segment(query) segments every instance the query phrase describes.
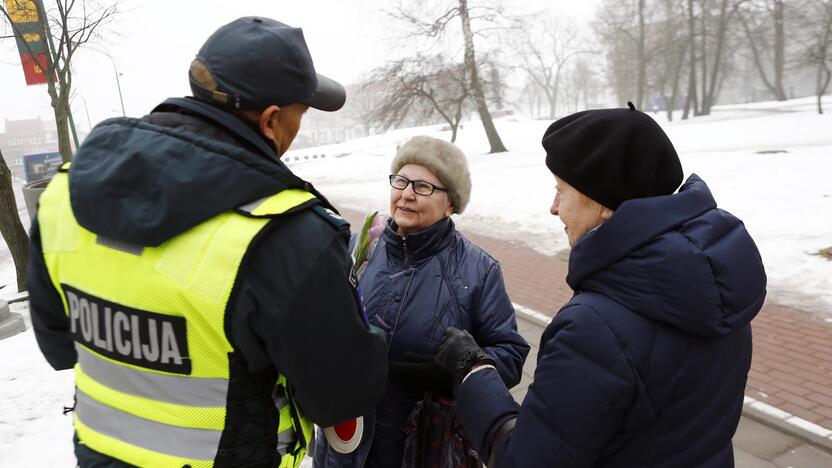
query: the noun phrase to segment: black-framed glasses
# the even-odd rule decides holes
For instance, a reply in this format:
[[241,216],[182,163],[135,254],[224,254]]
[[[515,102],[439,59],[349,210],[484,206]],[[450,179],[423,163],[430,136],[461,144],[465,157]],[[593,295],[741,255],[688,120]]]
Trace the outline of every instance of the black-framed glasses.
[[429,182],[421,180],[411,180],[402,176],[393,174],[389,176],[389,180],[391,187],[398,190],[402,190],[406,189],[408,185],[412,184],[414,193],[423,196],[429,196],[433,194],[435,190],[447,192],[447,189],[442,187],[437,186]]

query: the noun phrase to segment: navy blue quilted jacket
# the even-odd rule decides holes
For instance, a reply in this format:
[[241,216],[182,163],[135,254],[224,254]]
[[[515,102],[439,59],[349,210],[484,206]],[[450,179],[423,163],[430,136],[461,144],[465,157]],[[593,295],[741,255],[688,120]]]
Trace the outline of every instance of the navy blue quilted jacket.
[[[460,388],[457,405],[466,432],[485,460],[493,454],[495,463],[489,467],[733,467],[732,438],[740,417],[746,380],[753,352],[750,322],[762,306],[766,292],[766,277],[758,250],[740,220],[718,208],[705,183],[694,174],[674,195],[625,201],[606,223],[580,239],[571,253],[567,281],[576,295],[564,306],[542,335],[535,378],[519,408],[492,370],[472,374]],[[511,418],[517,418],[515,427],[497,439],[494,434]]]
[[[518,332],[513,306],[506,292],[499,263],[457,231],[452,220],[444,219],[430,227],[403,238],[395,232],[397,228],[390,219],[360,279],[360,287],[369,322],[387,333],[388,356],[391,361],[405,361],[405,351],[427,355],[435,354],[446,329],[451,326],[469,331],[483,349],[495,358],[498,378],[502,385],[512,387],[520,381],[524,362],[530,347]],[[320,447],[315,456],[316,467],[401,467],[406,434],[401,428],[421,396],[393,382],[388,382],[386,394],[377,406],[361,447],[351,455],[340,455]]]

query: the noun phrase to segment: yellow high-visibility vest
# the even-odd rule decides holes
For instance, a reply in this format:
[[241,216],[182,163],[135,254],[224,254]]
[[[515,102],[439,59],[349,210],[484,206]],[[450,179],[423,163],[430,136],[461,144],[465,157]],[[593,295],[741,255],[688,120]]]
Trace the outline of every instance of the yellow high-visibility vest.
[[[243,259],[253,240],[273,217],[315,200],[313,194],[300,190],[287,190],[240,208],[242,212],[227,211],[199,224],[156,247],[131,246],[98,236],[78,225],[70,205],[68,176],[64,169],[54,176],[41,198],[38,213],[44,259],[51,280],[62,299],[77,349],[75,429],[80,442],[93,450],[134,465],[158,467],[211,467],[214,463],[225,424],[229,376],[229,355],[233,350],[225,334],[224,320],[230,296]],[[298,467],[311,438],[312,423],[301,415],[292,399],[285,377],[278,375],[274,397],[279,416],[276,451],[281,454],[280,468]]]

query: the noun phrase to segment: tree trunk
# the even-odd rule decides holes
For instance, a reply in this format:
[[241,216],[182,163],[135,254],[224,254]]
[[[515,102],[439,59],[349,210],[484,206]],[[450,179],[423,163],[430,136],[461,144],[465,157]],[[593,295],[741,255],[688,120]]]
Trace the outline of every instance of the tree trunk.
[[668,120],[672,122],[675,107],[679,97],[681,76],[687,44],[688,43],[682,43],[678,48],[678,53],[672,79],[671,100],[667,105],[667,112]]
[[714,55],[714,62],[711,71],[709,86],[707,88],[707,94],[703,96],[702,115],[709,115],[716,98],[717,92],[721,78],[719,75],[719,71],[722,64],[722,53],[724,49],[726,32],[728,28],[729,19],[728,8],[729,0],[722,0],[716,41]]
[[550,119],[554,119],[556,117],[557,113],[558,96],[559,90],[560,75],[562,68],[562,64],[558,64],[557,70],[555,74],[554,82],[550,89],[549,87],[546,92],[550,107]]
[[[832,73],[823,61],[819,66],[817,78],[817,106],[819,114],[823,114],[822,101],[822,96],[825,94],[832,79]],[[826,49],[824,46],[824,53],[823,57],[825,57]]]
[[[58,104],[54,109],[54,114],[56,119],[56,123],[58,139],[58,146],[63,162],[68,162],[71,160],[73,152],[71,142],[71,138],[69,128],[67,110],[68,104]],[[56,100],[60,103],[63,99]]]
[[775,98],[779,101],[785,101],[787,98],[783,85],[783,77],[785,61],[785,46],[784,23],[784,4],[783,0],[774,0],[774,11],[773,11],[775,30],[774,47],[774,74],[773,81]]
[[819,54],[817,82],[818,106],[818,113],[823,115],[822,100],[822,96],[825,94],[832,79],[832,72],[827,64],[827,54],[829,53],[830,39],[832,32],[832,4],[824,4],[824,28],[823,33],[819,42]]
[[11,173],[0,151],[0,232],[10,251],[16,270],[18,291],[27,291],[27,273],[29,261],[29,240],[25,230],[20,220],[12,184]]
[[698,111],[697,107],[696,84],[696,57],[694,16],[693,9],[693,0],[688,0],[688,22],[689,36],[688,40],[689,48],[689,71],[688,90],[686,100],[685,108],[683,113],[682,120],[686,120],[689,116],[692,109],[693,115],[697,115]]
[[549,106],[549,119],[555,119],[556,113],[556,104],[557,106],[556,98],[549,96],[547,98]]
[[637,87],[637,92],[636,97],[637,101],[636,106],[639,109],[643,109],[646,74],[645,41],[645,21],[644,16],[645,0],[639,0],[638,7],[639,32],[638,41],[638,64]]
[[[783,50],[778,50],[778,46],[784,46],[784,40],[778,45],[777,31],[775,34],[775,56],[774,60],[775,64],[774,76],[769,80],[753,33],[744,17],[741,14],[740,20],[749,42],[754,64],[764,85],[774,98],[779,101],[786,100],[785,93],[782,88],[782,63],[778,77],[778,55],[780,61],[783,61]],[[779,28],[782,28],[782,20]],[[777,21],[775,18],[775,25]]]
[[541,86],[542,89],[546,97],[547,102],[549,106],[549,113],[548,115],[549,119],[554,119],[556,115],[557,95],[555,90],[554,94],[550,86]]
[[707,91],[708,73],[707,37],[708,35],[708,9],[707,0],[702,0],[701,5],[701,51],[701,94],[699,98],[701,104],[699,107],[698,114],[702,115],[706,115],[706,109],[710,107],[706,101],[708,95]]
[[471,79],[471,87],[480,117],[490,145],[490,153],[497,153],[507,151],[499,135],[488,110],[487,105],[480,80],[478,74],[473,41],[473,34],[471,28],[467,0],[459,0],[459,6],[464,38],[465,51],[464,55],[465,59],[465,66]]

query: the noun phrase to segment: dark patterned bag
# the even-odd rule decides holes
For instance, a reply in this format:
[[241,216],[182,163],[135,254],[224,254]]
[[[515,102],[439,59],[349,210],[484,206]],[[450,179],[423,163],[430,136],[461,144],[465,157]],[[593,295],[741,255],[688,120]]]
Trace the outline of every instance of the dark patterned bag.
[[453,401],[443,399],[435,397],[428,397],[418,402],[403,428],[408,435],[405,444],[402,468],[481,468],[482,464],[475,450],[465,436],[460,423],[456,417]]

